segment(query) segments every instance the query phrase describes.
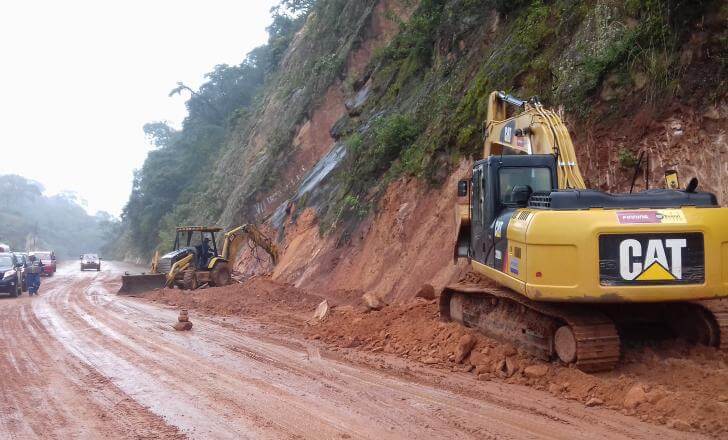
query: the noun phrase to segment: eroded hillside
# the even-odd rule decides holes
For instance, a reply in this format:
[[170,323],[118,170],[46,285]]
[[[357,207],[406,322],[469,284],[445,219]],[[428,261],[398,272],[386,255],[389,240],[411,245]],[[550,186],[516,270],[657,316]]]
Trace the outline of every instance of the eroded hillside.
[[[677,167],[684,182],[694,175],[725,204],[726,198],[726,132],[725,73],[727,7],[721,2],[639,1],[543,2],[367,0],[321,0],[296,18],[300,24],[286,42],[285,49],[266,69],[257,97],[212,130],[223,140],[206,157],[206,177],[158,206],[165,220],[145,223],[154,246],[169,247],[169,228],[180,223],[217,223],[225,227],[245,222],[264,223],[283,247],[283,258],[273,276],[300,286],[322,289],[374,290],[396,297],[426,280],[440,286],[459,271],[451,262],[453,183],[467,172],[468,164],[480,155],[486,99],[490,90],[503,89],[524,97],[538,95],[546,104],[560,108],[572,134],[585,176],[592,187],[614,191],[628,190],[640,152],[648,153],[651,186],[660,185],[663,170]],[[148,255],[155,248],[135,249],[132,234],[127,234],[128,255]],[[248,257],[240,269],[254,273],[260,260]],[[647,186],[642,172],[635,185],[638,190]],[[139,228],[130,214],[129,232]]]

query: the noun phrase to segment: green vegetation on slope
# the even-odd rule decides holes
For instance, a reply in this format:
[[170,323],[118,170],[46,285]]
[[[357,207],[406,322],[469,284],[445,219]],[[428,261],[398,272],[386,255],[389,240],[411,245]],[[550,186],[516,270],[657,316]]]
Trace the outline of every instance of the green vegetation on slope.
[[[348,149],[345,159],[314,191],[297,200],[297,213],[307,206],[316,208],[322,232],[346,230],[369,213],[391,180],[402,175],[411,175],[437,185],[444,181],[453,165],[462,157],[479,157],[488,93],[499,88],[525,97],[537,95],[548,105],[563,105],[568,118],[583,126],[621,116],[625,109],[658,104],[694,90],[685,83],[686,73],[693,68],[683,49],[697,30],[707,34],[710,66],[699,90],[725,90],[726,31],[705,32],[702,27],[725,22],[726,7],[716,0],[693,1],[681,0],[578,1],[574,0],[399,0],[400,5],[417,5],[411,17],[398,23],[401,30],[389,45],[377,51],[362,73],[347,78],[347,59],[371,37],[367,32],[375,8],[381,0],[287,0],[276,10],[268,44],[251,53],[240,66],[218,66],[200,90],[193,93],[188,103],[189,116],[178,133],[157,122],[145,128],[156,146],[136,178],[134,192],[124,213],[125,241],[133,254],[149,256],[154,248],[168,246],[174,225],[190,222],[207,222],[228,226],[246,221],[263,221],[295,195],[302,176],[292,174],[293,140],[301,126],[308,121],[332,85],[351,95],[363,93],[366,99],[333,127],[332,135]],[[396,13],[389,12],[389,20],[400,21]],[[182,84],[174,92],[190,93]]]

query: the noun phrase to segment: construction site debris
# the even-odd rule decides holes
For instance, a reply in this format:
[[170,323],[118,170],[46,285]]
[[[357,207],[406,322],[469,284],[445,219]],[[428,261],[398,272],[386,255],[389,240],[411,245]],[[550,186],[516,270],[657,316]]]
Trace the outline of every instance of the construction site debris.
[[463,362],[464,360],[471,352],[476,343],[476,339],[471,335],[467,334],[462,336],[459,341],[455,354],[455,362],[459,364]]
[[362,300],[367,310],[380,310],[384,307],[384,303],[382,299],[376,294],[372,292],[368,292],[362,295]]
[[422,298],[428,300],[433,300],[437,298],[435,290],[433,286],[429,284],[424,284],[416,294],[415,297],[420,298]]
[[181,309],[178,318],[178,322],[173,325],[173,328],[177,331],[188,331],[192,329],[192,323],[189,319],[188,309]]
[[327,300],[323,300],[317,307],[314,313],[313,318],[314,321],[321,321],[327,318],[330,312],[330,308],[329,304]]

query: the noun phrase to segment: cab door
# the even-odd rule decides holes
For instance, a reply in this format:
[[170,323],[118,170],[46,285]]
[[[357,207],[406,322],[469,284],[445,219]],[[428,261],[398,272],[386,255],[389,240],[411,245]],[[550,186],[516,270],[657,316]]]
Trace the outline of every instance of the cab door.
[[484,260],[484,241],[486,234],[486,229],[483,208],[483,201],[484,197],[483,190],[483,168],[481,164],[473,169],[471,186],[472,190],[471,207],[471,240],[470,244],[471,248],[471,259],[482,263]]

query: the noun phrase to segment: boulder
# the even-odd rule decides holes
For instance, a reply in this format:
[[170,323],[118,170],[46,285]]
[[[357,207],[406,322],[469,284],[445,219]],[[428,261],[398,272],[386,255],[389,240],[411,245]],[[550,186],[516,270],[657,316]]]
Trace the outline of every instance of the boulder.
[[190,321],[185,321],[183,322],[178,322],[172,326],[177,331],[190,331],[193,325]]
[[593,397],[587,400],[586,405],[587,407],[591,407],[600,406],[604,404],[604,402],[603,400],[596,397]]
[[322,321],[327,318],[330,312],[330,308],[327,300],[323,300],[317,307],[315,311],[313,316],[313,320],[318,321]]
[[433,286],[429,284],[424,284],[416,294],[415,297],[420,298],[422,298],[428,300],[432,300],[436,299],[436,295],[435,290]]
[[458,343],[455,353],[455,357],[454,361],[459,364],[470,354],[476,343],[476,339],[471,335],[468,334],[461,337]]
[[187,322],[189,321],[189,317],[188,310],[186,309],[181,309],[178,318],[178,322]]
[[421,362],[428,365],[436,364],[440,362],[439,359],[432,357],[425,357],[421,359]]
[[528,377],[534,378],[538,378],[543,377],[547,375],[549,371],[549,366],[545,364],[535,364],[527,367],[523,370],[523,374]]
[[671,419],[666,424],[669,428],[678,430],[682,431],[686,431],[690,430],[691,426],[687,422],[680,419]]
[[384,307],[384,303],[380,297],[374,293],[368,292],[362,296],[362,300],[367,310],[380,310]]
[[491,364],[491,360],[488,354],[482,351],[471,351],[470,356],[469,363],[474,366],[487,365]]
[[623,404],[625,408],[630,409],[634,409],[641,404],[647,401],[647,397],[643,384],[634,384],[630,389],[625,396]]
[[502,359],[494,364],[493,372],[503,378],[510,378],[517,370],[517,365],[515,359],[508,357]]

